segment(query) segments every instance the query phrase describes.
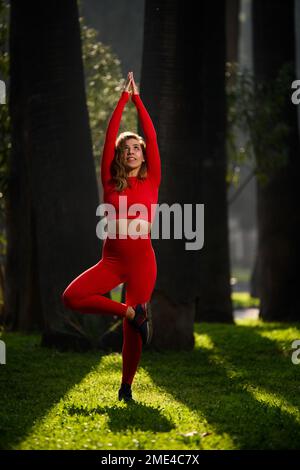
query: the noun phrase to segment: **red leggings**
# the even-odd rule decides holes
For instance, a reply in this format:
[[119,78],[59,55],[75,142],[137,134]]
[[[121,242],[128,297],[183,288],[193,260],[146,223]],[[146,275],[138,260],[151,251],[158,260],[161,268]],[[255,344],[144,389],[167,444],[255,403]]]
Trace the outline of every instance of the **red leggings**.
[[[103,241],[102,257],[99,262],[82,273],[69,284],[62,295],[63,302],[66,307],[83,313],[116,315],[123,318],[123,338],[122,357],[123,361],[122,374],[122,382],[131,384],[137,369],[142,350],[142,341],[139,332],[130,324],[125,316],[128,306],[134,306],[138,303],[149,302],[155,285],[157,270],[156,259],[149,234],[148,238],[140,238],[134,239],[129,237],[125,239],[115,238],[117,239],[107,238]],[[126,283],[126,303],[121,303],[102,296],[121,283]]]

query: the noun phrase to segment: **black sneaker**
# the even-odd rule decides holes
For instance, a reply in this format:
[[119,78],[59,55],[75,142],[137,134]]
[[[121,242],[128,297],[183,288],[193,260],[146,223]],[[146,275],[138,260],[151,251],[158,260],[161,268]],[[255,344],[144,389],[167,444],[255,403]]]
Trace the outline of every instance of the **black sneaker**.
[[120,388],[118,394],[119,401],[123,400],[122,399],[127,402],[129,401],[133,401],[132,396],[131,385],[126,383],[122,383]]
[[136,313],[134,318],[130,321],[133,326],[138,330],[141,336],[144,345],[149,344],[152,338],[152,319],[150,307],[147,302],[142,304],[137,304],[134,309]]

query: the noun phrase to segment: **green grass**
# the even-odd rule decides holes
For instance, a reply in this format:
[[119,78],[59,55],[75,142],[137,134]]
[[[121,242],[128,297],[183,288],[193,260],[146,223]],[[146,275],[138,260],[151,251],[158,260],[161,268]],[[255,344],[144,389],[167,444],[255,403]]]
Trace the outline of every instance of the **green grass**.
[[232,292],[232,297],[231,295],[232,300],[233,308],[237,309],[238,308],[244,308],[259,307],[260,302],[258,298],[251,297],[250,293],[248,292]]
[[110,292],[112,300],[116,301],[121,302],[121,290],[122,292],[121,288],[116,288],[118,289],[113,290]]
[[1,335],[6,344],[7,364],[1,366],[0,448],[5,449],[230,449],[295,449],[300,447],[300,365],[294,365],[291,361],[291,344],[296,339],[300,339],[300,324],[264,324],[260,321],[239,320],[236,325],[195,324],[195,349],[190,352],[159,352],[144,351],[133,385],[133,395],[136,400],[132,405],[117,401],[117,395],[121,374],[121,355],[117,353],[104,355],[98,352],[81,353],[61,352],[39,347],[40,339],[38,335],[25,336],[14,333]]

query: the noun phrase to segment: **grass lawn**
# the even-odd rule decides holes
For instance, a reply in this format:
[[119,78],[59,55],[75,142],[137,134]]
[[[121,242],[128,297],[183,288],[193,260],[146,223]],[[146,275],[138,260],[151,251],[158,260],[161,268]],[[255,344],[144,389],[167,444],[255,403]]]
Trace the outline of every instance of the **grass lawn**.
[[247,308],[255,307],[259,307],[260,301],[258,298],[252,297],[251,296],[249,292],[232,292],[231,299],[232,297],[232,304],[234,309]]
[[0,365],[0,387],[2,402],[0,413],[0,449],[7,449],[251,449],[300,449],[300,365],[294,365],[291,360],[291,343],[300,337],[300,324],[264,324],[259,321],[239,320],[236,325],[195,324],[195,349],[190,352],[156,352],[144,351],[133,386],[134,404],[118,403],[117,396],[121,374],[121,357],[119,353],[103,354],[98,351],[86,353],[63,353],[39,347],[39,335],[24,336],[16,333],[1,334],[6,344],[6,365]]

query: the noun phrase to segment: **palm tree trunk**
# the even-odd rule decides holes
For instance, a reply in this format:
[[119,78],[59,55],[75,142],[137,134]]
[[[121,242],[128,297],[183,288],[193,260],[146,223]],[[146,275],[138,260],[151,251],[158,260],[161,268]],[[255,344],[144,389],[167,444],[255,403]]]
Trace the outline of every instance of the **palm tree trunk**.
[[[298,204],[300,193],[298,180],[300,168],[299,155],[299,138],[297,128],[297,109],[291,102],[287,88],[286,108],[282,120],[291,127],[291,134],[287,144],[288,156],[286,165],[269,176],[268,183],[264,186],[258,182],[257,189],[258,243],[259,277],[260,281],[259,292],[261,300],[260,316],[266,321],[279,320],[284,321],[299,320],[298,295],[297,291],[300,279],[299,270],[300,254],[298,236],[300,225],[300,216]],[[283,2],[279,0],[253,0],[253,29],[254,67],[256,78],[260,80],[274,81],[280,69],[287,62],[295,62],[294,7],[294,1]],[[269,154],[272,155],[272,147]]]
[[205,204],[205,246],[199,256],[199,286],[196,309],[196,319],[200,321],[219,322],[233,322],[231,298],[228,229],[227,221],[228,217],[226,186],[226,173],[227,169],[225,144],[226,124],[225,66],[226,58],[226,39],[224,19],[225,15],[225,2],[218,2],[218,15],[215,15],[214,4],[208,1],[203,3],[203,12],[201,26],[201,36],[200,40],[203,45],[203,51],[200,57],[200,65],[201,71],[199,87],[201,94],[202,109],[201,118],[201,133],[202,199]]
[[240,4],[240,0],[227,0],[225,5],[226,9],[226,60],[230,62],[238,62],[238,55],[239,33],[239,18]]
[[[193,324],[196,308],[200,318],[232,321],[230,299],[228,241],[226,216],[225,158],[224,141],[225,119],[224,65],[225,59],[224,2],[221,7],[221,12],[216,18],[208,2],[199,3],[200,11],[196,16],[192,9],[180,1],[146,1],[141,91],[157,130],[162,162],[162,181],[159,194],[159,203],[178,204],[205,204],[205,247],[199,251],[188,251],[185,246],[186,240],[152,240],[158,263],[158,277],[152,301],[153,320],[157,325],[153,339],[154,345],[161,348],[188,349],[193,348]],[[204,28],[207,21],[211,34]],[[217,53],[217,57],[211,54],[212,50]],[[217,17],[222,17],[221,25]],[[205,294],[208,287],[210,294]]]
[[6,323],[10,328],[24,331],[43,330],[43,344],[71,347],[89,347],[89,342],[83,331],[86,326],[101,330],[109,319],[84,316],[64,309],[61,300],[61,294],[67,285],[74,277],[99,260],[101,247],[95,233],[96,223],[95,213],[98,202],[98,195],[86,103],[77,4],[76,0],[41,2],[32,1],[20,2],[11,0],[10,42],[10,93],[9,102],[12,125],[12,142],[7,211],[7,231],[8,239],[6,273]]

